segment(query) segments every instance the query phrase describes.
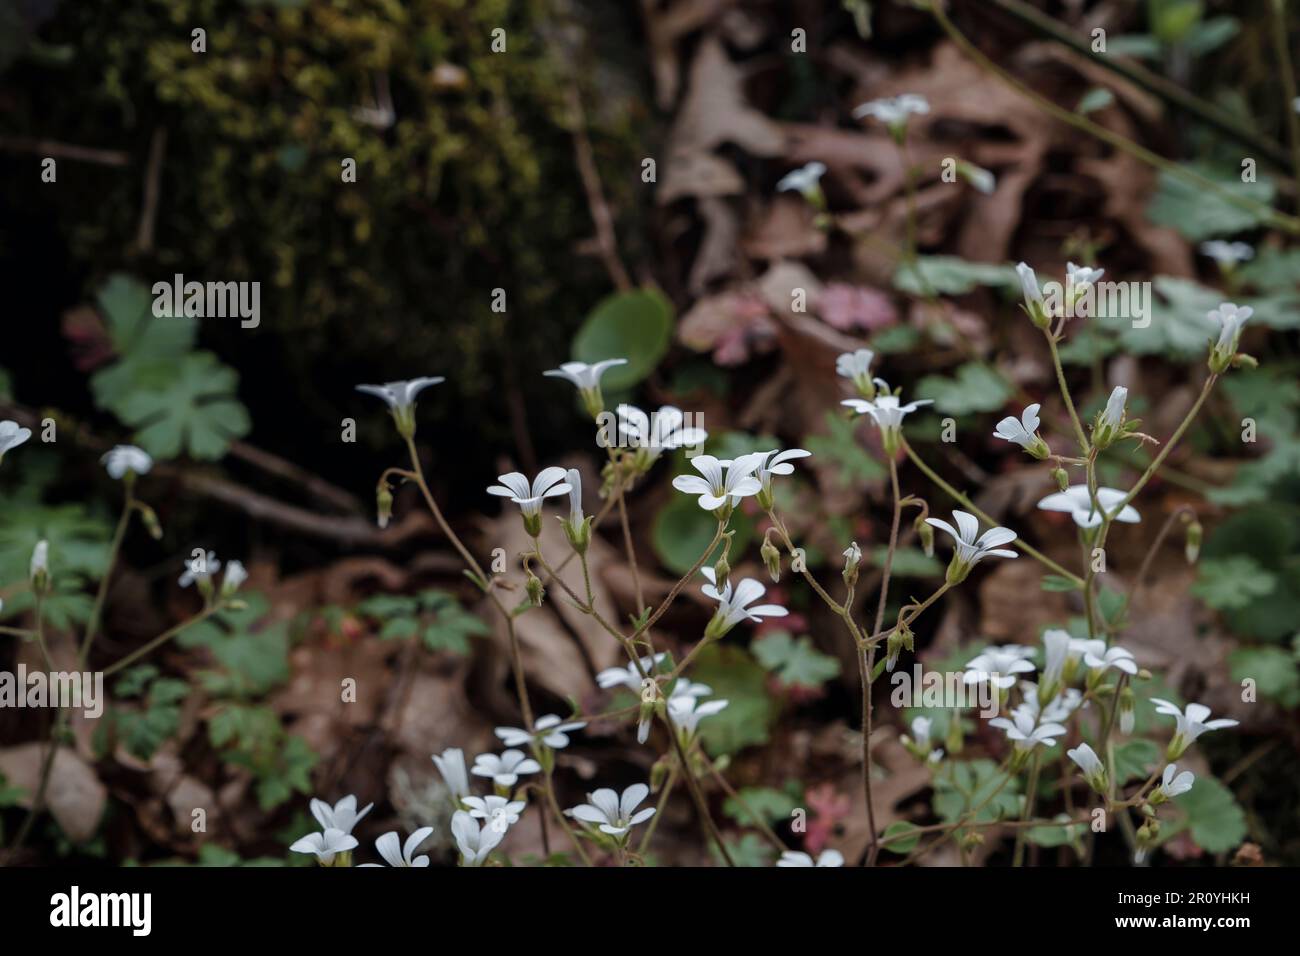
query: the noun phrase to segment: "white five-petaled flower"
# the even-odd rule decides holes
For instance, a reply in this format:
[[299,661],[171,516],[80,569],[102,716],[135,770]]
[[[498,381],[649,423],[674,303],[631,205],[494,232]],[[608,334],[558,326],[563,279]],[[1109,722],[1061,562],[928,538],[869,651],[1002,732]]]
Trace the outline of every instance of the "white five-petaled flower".
[[717,587],[716,573],[713,568],[705,567],[700,571],[710,582],[700,589],[708,597],[718,602],[718,608],[708,626],[706,633],[707,638],[719,638],[743,620],[758,622],[765,617],[783,617],[789,613],[786,608],[775,605],[749,606],[765,594],[765,586],[754,578],[744,578],[734,590],[729,580],[725,582],[720,592]]
[[810,854],[804,852],[785,850],[775,866],[784,868],[793,867],[844,867],[844,858],[839,851],[832,849],[825,849],[817,858],[815,863]]
[[881,432],[882,442],[886,451],[891,454],[897,451],[901,425],[905,416],[923,406],[932,404],[934,400],[922,399],[902,405],[898,397],[889,393],[889,386],[883,379],[877,378],[873,381],[879,388],[877,396],[874,400],[850,399],[842,400],[841,404],[853,409],[857,414],[869,414]]
[[1229,268],[1253,258],[1255,250],[1248,243],[1236,241],[1232,242],[1217,239],[1203,242],[1199,248],[1201,253],[1213,259],[1222,267]]
[[5,453],[27,441],[31,436],[31,429],[19,426],[17,422],[10,420],[2,420],[0,424],[0,460],[2,460]]
[[111,478],[119,480],[128,475],[145,475],[152,469],[153,459],[140,448],[132,445],[116,445],[100,458]]
[[1016,683],[1016,674],[1034,671],[1034,665],[1028,658],[1034,654],[1033,649],[1019,645],[1011,645],[990,646],[966,664],[963,680],[967,684],[976,684],[990,679],[998,689],[1008,689]]
[[[434,831],[434,827],[422,827],[413,832],[403,844],[397,832],[392,830],[380,836],[375,843],[377,850],[390,867],[399,868],[421,868],[430,866],[429,856],[422,854],[416,858],[412,856],[419,847]],[[380,866],[377,864],[362,864],[362,868]]]
[[356,838],[340,829],[331,827],[320,833],[311,833],[294,842],[289,848],[291,852],[309,853],[314,854],[322,865],[331,865],[337,854],[349,852],[358,846]]
[[1253,309],[1247,306],[1240,307],[1232,303],[1221,303],[1218,308],[1208,312],[1208,319],[1220,325],[1220,333],[1218,339],[1211,352],[1210,361],[1210,368],[1217,373],[1224,372],[1236,353],[1244,324],[1253,314]]
[[820,179],[826,173],[826,167],[822,162],[812,161],[800,168],[790,171],[778,182],[776,187],[777,191],[796,191],[812,201],[821,195]]
[[793,473],[794,467],[790,462],[794,460],[811,456],[812,452],[799,448],[782,451],[774,450],[765,454],[755,474],[761,486],[758,498],[759,505],[766,510],[771,508],[773,503],[772,475],[786,476]]
[[1211,713],[1210,708],[1200,703],[1190,703],[1182,710],[1172,703],[1163,699],[1151,698],[1151,702],[1158,713],[1173,716],[1176,720],[1176,732],[1167,749],[1167,759],[1172,762],[1182,755],[1191,744],[1207,731],[1227,728],[1235,726],[1240,722],[1230,718],[1207,720]]
[[1047,629],[1043,635],[1044,652],[1043,681],[1042,686],[1044,691],[1053,697],[1057,685],[1062,679],[1065,668],[1068,663],[1071,637],[1068,632],[1058,629]]
[[644,458],[644,467],[648,468],[664,451],[682,448],[701,448],[708,437],[708,432],[701,428],[686,425],[686,415],[679,407],[666,405],[649,415],[638,407],[621,403],[617,410],[619,418],[620,442],[633,445]]
[[765,453],[753,453],[741,456],[733,461],[720,460],[711,455],[703,454],[694,456],[689,463],[699,471],[701,475],[678,475],[672,481],[674,488],[685,493],[699,495],[698,503],[705,511],[713,511],[728,506],[735,507],[743,497],[757,494],[762,488],[762,483],[753,475],[766,457]]
[[1153,793],[1151,802],[1160,803],[1191,790],[1195,780],[1194,774],[1190,771],[1185,770],[1179,773],[1175,764],[1170,763],[1164,768],[1161,784],[1156,787]]
[[507,829],[500,827],[493,827],[489,821],[481,828],[476,820],[467,811],[459,810],[452,817],[451,830],[461,856],[461,865],[467,867],[478,867],[485,861],[490,853],[504,838]]
[[[715,699],[707,701],[701,701],[698,695],[673,694],[668,700],[667,705],[670,718],[685,740],[692,738],[703,718],[717,714],[727,707],[730,702],[726,699]],[[705,692],[709,692],[706,687]]]
[[249,576],[242,562],[236,560],[231,560],[226,565],[222,582],[221,597],[229,597],[236,593]]
[[1086,743],[1080,743],[1076,748],[1066,750],[1067,755],[1082,771],[1086,780],[1095,792],[1105,795],[1107,791],[1107,776],[1105,766],[1091,747]]
[[1072,262],[1067,262],[1067,284],[1072,292],[1078,293],[1086,286],[1094,284],[1104,275],[1104,269],[1099,269],[1076,265]]
[[488,826],[493,826],[502,831],[518,822],[520,815],[526,807],[526,802],[521,800],[513,801],[498,795],[490,795],[485,797],[469,796],[463,801],[472,817],[485,820]]
[[1007,558],[1017,558],[1019,553],[1000,547],[1017,539],[1016,533],[1004,527],[995,527],[979,535],[979,520],[974,515],[956,509],[952,512],[957,528],[942,519],[927,518],[925,522],[948,533],[954,540],[954,556],[948,572],[950,583],[957,583],[964,579],[971,568],[984,558],[991,556]]
[[670,698],[697,698],[707,696],[713,692],[711,686],[703,683],[693,682],[683,677],[676,680],[669,695]]
[[400,434],[408,438],[413,437],[415,430],[415,401],[420,392],[429,387],[446,381],[442,376],[431,376],[402,381],[391,382],[381,385],[356,385],[358,391],[378,397],[387,404],[394,419]]
[[613,667],[600,671],[596,676],[597,685],[603,689],[610,689],[621,686],[639,693],[642,687],[642,679],[641,672],[647,674],[653,674],[656,668],[668,655],[664,652],[660,652],[652,657],[642,657],[640,661],[641,673],[631,664],[624,667]]
[[548,714],[537,718],[534,722],[534,730],[530,732],[521,728],[509,727],[496,727],[495,732],[506,747],[520,747],[536,741],[552,749],[562,749],[570,744],[568,734],[586,727],[586,722],[581,721],[565,723],[558,715]]
[[1042,405],[1036,403],[1026,406],[1019,419],[1013,416],[1008,416],[999,422],[993,436],[1018,445],[1037,458],[1043,458],[1050,452],[1045,443],[1036,433],[1040,425],[1039,411]]
[[208,551],[202,556],[196,556],[185,562],[184,571],[178,579],[179,586],[188,587],[196,582],[202,584],[209,581],[221,567],[221,563],[213,551]]
[[488,753],[478,755],[471,770],[472,774],[491,778],[496,785],[507,788],[514,786],[520,775],[536,773],[541,770],[540,764],[517,749],[507,749],[500,755]]
[[506,498],[519,505],[527,529],[534,538],[541,533],[541,510],[545,499],[566,494],[570,491],[566,470],[557,466],[551,466],[542,470],[530,484],[527,477],[517,471],[498,476],[499,485],[490,486],[487,490],[489,494]]
[[1011,712],[1013,717],[1023,714],[1033,722],[1062,723],[1081,707],[1087,707],[1082,692],[1076,688],[1064,688],[1042,706],[1039,697],[1039,685],[1031,681],[1020,681],[1023,702]]
[[463,750],[456,748],[448,748],[440,754],[433,754],[432,759],[453,797],[453,801],[461,801],[469,795],[469,783]]
[[565,813],[583,822],[597,825],[600,831],[613,836],[620,837],[628,832],[631,827],[647,820],[655,814],[655,808],[651,807],[636,811],[636,807],[643,802],[649,793],[649,787],[638,782],[624,790],[620,796],[614,789],[602,788],[588,794],[589,802],[570,809]]
[[861,348],[851,352],[846,352],[839,355],[836,364],[836,370],[838,375],[851,381],[862,397],[868,399],[874,398],[876,390],[870,371],[871,364],[874,358],[874,354],[871,349]]
[[1042,291],[1033,269],[1026,262],[1021,262],[1015,267],[1021,283],[1025,309],[1036,326],[1044,328],[1049,324],[1050,320]]
[[904,94],[889,98],[885,98],[869,101],[861,104],[853,110],[853,116],[858,119],[871,117],[887,125],[896,138],[901,137],[902,132],[912,115],[924,115],[930,113],[930,106],[926,98],[918,94]]
[[1102,414],[1103,422],[1116,428],[1122,424],[1125,414],[1128,391],[1127,387],[1117,386],[1113,390],[1108,399],[1107,404]]
[[373,803],[367,805],[358,812],[357,807],[357,798],[351,794],[341,799],[332,807],[324,801],[313,798],[310,803],[311,813],[324,830],[337,829],[349,835],[357,823],[368,814],[373,807]]
[[1112,667],[1132,676],[1137,674],[1138,668],[1133,654],[1126,649],[1118,646],[1108,647],[1101,655],[1091,652],[1085,653],[1084,660],[1088,667],[1100,673]]
[[1037,506],[1041,510],[1069,513],[1078,526],[1084,528],[1096,527],[1102,523],[1104,511],[1112,520],[1129,523],[1139,523],[1140,513],[1130,505],[1120,506],[1127,497],[1126,493],[1117,489],[1102,487],[1097,489],[1096,497],[1100,510],[1095,508],[1088,487],[1084,485],[1073,485],[1065,491],[1053,493],[1040,501]]
[[1025,752],[1041,744],[1049,747],[1055,744],[1055,738],[1064,734],[1068,731],[1062,724],[1054,722],[1035,723],[1034,719],[1026,712],[1018,709],[1013,715],[1013,720],[1000,717],[990,719],[989,724],[1005,730],[1009,739],[1015,742],[1017,751]]
[[609,368],[628,364],[628,360],[624,358],[611,358],[591,364],[575,361],[564,363],[557,369],[545,371],[544,376],[564,378],[577,387],[586,409],[593,418],[597,418],[603,410],[603,399],[601,389],[601,378]]

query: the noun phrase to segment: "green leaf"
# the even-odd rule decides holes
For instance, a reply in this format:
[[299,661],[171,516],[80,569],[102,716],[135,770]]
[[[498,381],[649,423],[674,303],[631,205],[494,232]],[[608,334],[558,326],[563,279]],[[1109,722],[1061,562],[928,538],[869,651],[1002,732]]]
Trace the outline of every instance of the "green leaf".
[[416,597],[399,595],[377,594],[361,602],[356,609],[358,613],[364,616],[381,620],[385,620],[392,617],[414,615],[419,610],[419,601]]
[[251,426],[246,409],[235,397],[239,374],[220,363],[212,352],[189,353],[176,362],[150,364],[140,370],[140,378],[129,392],[111,404],[110,409],[126,424],[137,429],[136,440],[146,451],[158,458],[173,458],[185,453],[197,459],[215,459],[223,456],[231,441],[247,434]]
[[1229,654],[1229,664],[1233,681],[1239,684],[1248,679],[1254,681],[1260,697],[1274,701],[1289,709],[1300,705],[1300,674],[1295,657],[1290,651],[1277,647],[1249,647],[1236,649]]
[[698,655],[692,678],[713,688],[713,698],[725,698],[730,702],[724,710],[701,721],[700,735],[708,751],[714,755],[736,753],[748,746],[766,744],[770,726],[777,716],[777,709],[766,689],[767,673],[743,648],[727,645],[712,645]]
[[674,310],[671,303],[659,290],[648,288],[611,295],[601,301],[589,315],[573,340],[573,352],[575,359],[589,364],[612,358],[626,358],[629,364],[611,368],[605,373],[602,384],[609,391],[631,387],[646,378],[660,362],[669,347],[675,322]]
[[837,468],[840,487],[850,488],[879,479],[887,473],[881,463],[865,450],[856,437],[857,423],[839,414],[828,412],[824,417],[826,430],[824,434],[808,436],[805,440],[806,447],[820,460],[828,462]]
[[1143,738],[1135,738],[1115,746],[1115,768],[1118,785],[1123,785],[1132,780],[1145,780],[1153,771],[1157,762],[1162,759],[1162,749],[1153,741]]
[[1173,802],[1186,812],[1193,839],[1208,853],[1222,853],[1233,849],[1241,843],[1247,833],[1245,816],[1230,790],[1213,777],[1198,776],[1191,790],[1174,798]]
[[[915,548],[898,548],[895,552],[892,567],[892,574],[898,577],[917,577],[922,578],[935,577],[943,573],[945,566],[937,559],[926,556],[922,550]],[[872,549],[870,553],[871,562],[875,567],[883,568],[889,550],[887,545],[881,545]]]
[[958,369],[955,378],[936,375],[925,376],[918,384],[917,392],[921,397],[933,399],[936,410],[953,415],[996,411],[1002,408],[1013,394],[1013,388],[996,370],[980,362],[968,362]]
[[981,286],[1019,288],[1019,278],[1013,266],[972,262],[953,256],[919,256],[914,265],[904,262],[897,267],[892,280],[895,288],[902,293],[921,296],[932,293],[940,295],[959,295],[968,293]]
[[1244,283],[1262,293],[1290,293],[1295,291],[1297,279],[1300,274],[1300,248],[1283,249],[1270,246],[1259,249],[1254,259],[1238,268],[1238,278]]
[[739,825],[745,827],[756,826],[759,819],[770,825],[789,820],[794,810],[801,805],[802,799],[797,785],[784,791],[768,787],[748,787],[738,791],[739,800],[731,796],[724,802],[724,813]]
[[1270,593],[1276,585],[1276,577],[1250,556],[1240,554],[1225,558],[1213,558],[1200,561],[1197,580],[1191,589],[1192,593],[1203,600],[1208,606],[1221,610],[1245,607],[1256,598]]
[[1040,585],[1042,590],[1052,592],[1065,592],[1079,589],[1078,583],[1071,579],[1055,574],[1050,574],[1044,576],[1041,580]]
[[[696,497],[674,492],[673,496],[655,517],[652,532],[652,544],[657,556],[665,568],[682,576],[693,567],[716,533],[717,519],[699,507]],[[753,537],[753,521],[737,510],[731,518],[730,528],[735,531],[731,554],[742,554]],[[720,542],[709,556],[709,563],[715,562],[724,542]]]
[[184,316],[155,316],[153,312],[153,297],[149,288],[135,278],[119,273],[111,276],[98,293],[97,300],[115,351],[124,362],[177,359],[191,351],[195,345],[198,327],[196,318]]
[[990,822],[1016,813],[1019,808],[1019,779],[1009,779],[992,760],[980,759],[968,762],[947,762],[948,772],[938,775],[935,780],[934,809],[945,822],[953,823],[979,806],[973,818],[974,822]]
[[813,646],[808,635],[795,639],[786,631],[771,631],[752,643],[751,649],[758,661],[776,676],[784,686],[799,686],[809,688],[817,688],[840,673],[841,667],[839,660],[819,652]]
[[1086,831],[1086,826],[1080,822],[1066,825],[1051,825],[1037,826],[1030,828],[1027,834],[1027,839],[1031,842],[1042,847],[1051,848],[1063,846],[1073,846]]
[[1184,168],[1218,184],[1229,193],[1261,204],[1259,209],[1246,208],[1229,201],[1220,194],[1165,171],[1159,174],[1157,190],[1147,209],[1147,216],[1154,224],[1174,228],[1193,242],[1244,231],[1265,223],[1276,194],[1274,182],[1262,173],[1253,184],[1241,182],[1239,170],[1220,170],[1201,164],[1185,164]]
[[[772,865],[775,855],[774,849],[755,833],[746,833],[738,839],[722,839],[736,867],[753,868],[764,868]],[[721,864],[724,860],[714,844],[710,842],[709,846],[716,861]]]
[[886,828],[882,837],[889,842],[882,843],[882,849],[895,853],[904,855],[909,853],[916,848],[920,840],[919,828],[914,824],[904,821],[895,821]]

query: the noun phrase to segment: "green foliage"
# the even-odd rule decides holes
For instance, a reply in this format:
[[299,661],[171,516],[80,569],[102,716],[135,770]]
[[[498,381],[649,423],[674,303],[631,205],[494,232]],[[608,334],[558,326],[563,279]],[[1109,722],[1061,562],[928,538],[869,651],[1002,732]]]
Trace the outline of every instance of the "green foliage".
[[443,650],[463,656],[469,652],[469,638],[489,633],[488,626],[478,617],[463,608],[452,593],[439,589],[428,589],[414,596],[376,595],[357,606],[358,613],[381,624],[380,637],[386,639],[410,639],[417,636],[428,649],[436,651]]
[[[728,852],[737,867],[752,868],[763,868],[772,866],[775,856],[775,850],[756,834],[747,833],[736,839],[724,838],[723,842],[727,846]],[[710,843],[710,848],[716,862],[721,865],[724,861],[716,846]]]
[[295,792],[302,794],[311,794],[310,774],[318,759],[303,739],[284,730],[278,714],[268,706],[229,703],[217,711],[208,721],[209,742],[221,752],[226,762],[249,770],[255,776],[258,801],[263,810],[271,810],[289,800]]
[[840,660],[817,651],[812,645],[811,639],[805,635],[796,639],[786,631],[770,631],[753,643],[751,649],[756,659],[776,677],[783,686],[790,687],[818,688],[827,681],[839,675],[841,669]]
[[1008,778],[993,761],[984,759],[965,762],[950,761],[946,763],[947,772],[937,775],[934,782],[935,790],[934,809],[945,822],[953,823],[972,812],[972,822],[990,822],[1014,814],[1019,808],[1018,790],[1020,784],[1017,778]]
[[730,796],[724,803],[724,813],[742,827],[756,826],[758,818],[769,825],[775,825],[790,820],[794,810],[804,804],[803,789],[798,780],[788,780],[781,790],[770,787],[747,787],[738,791],[739,800]]
[[1276,585],[1276,577],[1248,555],[1235,555],[1227,558],[1212,558],[1202,561],[1199,567],[1197,580],[1190,591],[1211,607],[1222,610],[1242,608],[1248,605],[1253,599],[1270,593]]
[[852,488],[878,479],[886,474],[885,467],[865,449],[856,437],[858,423],[842,415],[829,411],[824,418],[826,429],[825,434],[808,436],[805,441],[807,448],[820,460],[835,466],[838,472],[838,481],[842,488]]
[[133,709],[114,707],[109,710],[106,721],[97,728],[98,742],[101,752],[108,752],[113,742],[121,743],[131,755],[147,762],[162,744],[178,731],[181,718],[181,704],[191,691],[187,681],[159,676],[158,669],[152,665],[141,665],[127,671],[114,687],[117,698],[139,699],[140,707]]
[[241,594],[245,606],[241,609],[226,609],[185,629],[176,639],[184,647],[206,647],[220,666],[219,670],[201,672],[202,685],[215,696],[246,699],[263,695],[286,681],[289,675],[288,655],[290,647],[288,622],[269,620],[269,602],[255,591]]
[[958,295],[968,293],[981,286],[1018,288],[1020,279],[1012,266],[972,262],[953,256],[919,256],[913,264],[904,262],[896,269],[893,279],[894,288],[906,294],[924,296],[932,293],[940,295]]
[[1254,680],[1260,698],[1273,701],[1288,709],[1294,708],[1300,704],[1300,670],[1294,653],[1277,647],[1247,647],[1233,650],[1229,656],[1229,665],[1233,681],[1239,684],[1248,679]]
[[1229,193],[1262,204],[1263,209],[1257,210],[1235,204],[1217,192],[1206,189],[1169,172],[1161,172],[1158,179],[1158,188],[1147,208],[1147,216],[1155,224],[1174,228],[1193,242],[1236,233],[1255,227],[1266,221],[1266,210],[1275,199],[1276,189],[1272,179],[1260,173],[1254,183],[1242,183],[1239,170],[1221,170],[1202,164],[1185,164],[1184,168],[1219,185]]
[[1145,780],[1155,768],[1156,763],[1162,759],[1163,751],[1154,741],[1143,738],[1133,738],[1115,747],[1115,761],[1116,783],[1121,786],[1133,780]]
[[628,364],[611,368],[604,374],[603,385],[610,390],[629,388],[645,379],[661,361],[671,342],[674,325],[674,311],[671,302],[658,290],[650,288],[611,295],[598,303],[577,333],[572,344],[575,359],[592,364],[608,358],[627,358]]
[[920,841],[919,827],[906,821],[895,821],[886,828],[882,836],[890,842],[883,843],[883,849],[889,852],[906,855],[916,848]]
[[[944,570],[944,564],[935,558],[926,556],[920,548],[896,548],[892,565],[892,572],[895,577],[901,578],[905,577],[926,578],[939,576]],[[888,553],[888,545],[881,545],[872,549],[870,553],[871,562],[877,567],[883,567]]]
[[1245,815],[1229,789],[1216,779],[1198,774],[1191,791],[1173,798],[1173,802],[1185,812],[1193,840],[1207,852],[1220,853],[1230,851],[1240,844],[1247,834]]
[[[655,517],[651,533],[651,542],[657,556],[664,567],[679,575],[685,574],[693,567],[716,533],[717,520],[698,506],[696,498],[689,495],[675,494]],[[742,554],[753,538],[753,521],[737,510],[731,519],[730,528],[735,532],[731,551],[733,555]],[[709,556],[710,563],[720,556],[723,542]]]
[[700,735],[706,748],[713,755],[736,753],[748,746],[766,744],[770,726],[777,716],[777,709],[766,689],[767,672],[743,648],[727,645],[712,645],[698,655],[693,679],[713,687],[713,698],[725,698],[730,702],[725,709],[700,723]]
[[982,362],[969,362],[958,368],[955,377],[931,375],[925,377],[917,384],[917,395],[933,399],[935,409],[941,412],[955,415],[999,411],[1013,395],[1013,388],[999,372]]

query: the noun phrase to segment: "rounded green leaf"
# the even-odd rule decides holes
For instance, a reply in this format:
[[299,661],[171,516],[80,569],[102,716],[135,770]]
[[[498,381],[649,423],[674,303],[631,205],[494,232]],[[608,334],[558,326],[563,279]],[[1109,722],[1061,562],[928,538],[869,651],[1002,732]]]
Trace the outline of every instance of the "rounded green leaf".
[[662,293],[653,288],[613,294],[602,300],[588,316],[573,341],[573,355],[579,361],[590,363],[612,358],[626,358],[629,364],[608,369],[601,383],[606,391],[627,388],[645,379],[662,359],[669,346],[674,326],[674,311],[672,305]]
[[[716,533],[717,521],[711,514],[700,508],[695,497],[674,492],[674,497],[655,517],[652,533],[652,545],[663,566],[679,575],[685,574],[693,567]],[[743,553],[753,537],[753,522],[737,510],[731,518],[730,529],[735,532],[730,554],[734,557]],[[721,541],[708,558],[710,564],[721,554]]]

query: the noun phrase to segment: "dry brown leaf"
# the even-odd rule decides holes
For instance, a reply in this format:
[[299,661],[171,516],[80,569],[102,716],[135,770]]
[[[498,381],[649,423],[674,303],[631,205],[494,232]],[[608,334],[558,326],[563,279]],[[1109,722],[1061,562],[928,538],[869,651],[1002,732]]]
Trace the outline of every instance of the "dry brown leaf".
[[[81,843],[90,839],[98,829],[106,805],[107,790],[88,763],[66,747],[60,747],[51,768],[44,804],[72,843]],[[6,777],[10,786],[19,788],[23,793],[18,799],[18,805],[29,808],[38,788],[42,764],[46,749],[42,743],[30,743],[0,751],[0,774]]]

